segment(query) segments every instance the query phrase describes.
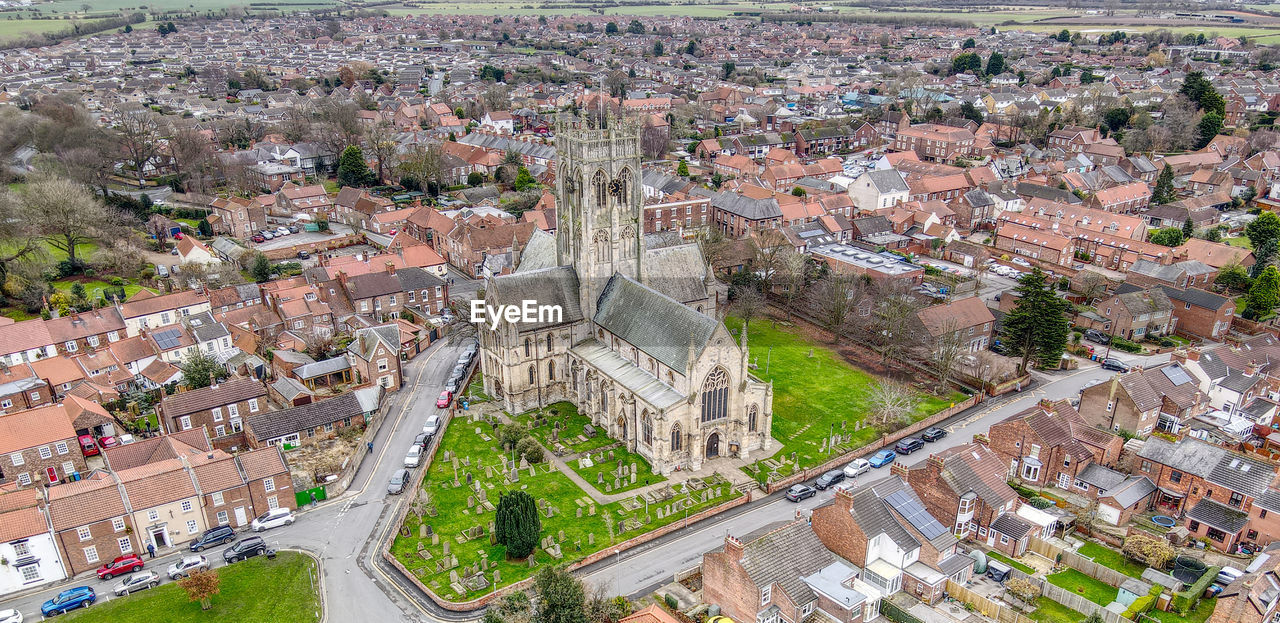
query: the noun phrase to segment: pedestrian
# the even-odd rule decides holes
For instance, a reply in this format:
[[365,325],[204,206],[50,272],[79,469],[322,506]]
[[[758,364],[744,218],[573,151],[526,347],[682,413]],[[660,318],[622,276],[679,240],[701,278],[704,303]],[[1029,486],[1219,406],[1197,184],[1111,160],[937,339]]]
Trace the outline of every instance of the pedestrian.
[[373,445],[372,441],[368,441],[370,442],[367,442],[367,446],[368,452],[370,452],[371,453],[373,449]]
[[152,542],[147,545],[147,550],[150,558],[154,560],[155,554],[155,546]]

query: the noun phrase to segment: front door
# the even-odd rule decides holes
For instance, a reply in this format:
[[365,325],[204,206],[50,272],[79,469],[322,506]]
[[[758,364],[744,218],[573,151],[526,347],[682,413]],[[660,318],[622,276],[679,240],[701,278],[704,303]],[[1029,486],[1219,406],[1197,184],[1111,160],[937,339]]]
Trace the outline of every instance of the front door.
[[236,507],[234,510],[235,520],[237,526],[241,526],[245,524],[247,520],[246,512],[244,507]]
[[156,547],[158,549],[164,548],[169,546],[167,538],[167,531],[164,526],[151,529],[151,538],[152,542]]
[[46,467],[46,476],[49,483],[57,483],[59,480],[57,476],[56,469],[52,467]]
[[705,457],[709,459],[714,458],[719,456],[719,437],[718,433],[713,433],[708,439],[706,447]]
[[1065,472],[1060,472],[1058,478],[1058,487],[1064,490],[1068,490],[1071,483],[1070,479],[1070,475]]

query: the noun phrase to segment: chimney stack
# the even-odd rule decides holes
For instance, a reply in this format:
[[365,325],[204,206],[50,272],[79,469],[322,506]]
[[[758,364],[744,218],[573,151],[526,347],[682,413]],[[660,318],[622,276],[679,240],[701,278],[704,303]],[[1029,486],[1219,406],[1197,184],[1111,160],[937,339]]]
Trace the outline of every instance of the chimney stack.
[[1245,375],[1251,377],[1256,375],[1259,369],[1259,364],[1255,359],[1251,359],[1245,368]]
[[396,274],[396,269],[395,265],[393,261],[386,261],[385,264],[385,268],[387,273],[393,276]]
[[977,433],[973,435],[973,442],[981,445],[985,446],[989,445],[989,439],[987,435],[983,433]]
[[726,535],[725,540],[725,552],[729,555],[731,560],[739,560],[743,557],[744,551],[744,544],[738,539],[731,535]]
[[348,277],[345,271],[340,270],[336,274],[337,279],[341,285],[345,288],[347,287]]
[[1174,351],[1171,355],[1171,360],[1180,364],[1185,364],[1189,355],[1185,349],[1179,349]]
[[906,465],[900,462],[896,462],[891,465],[890,473],[905,480],[908,475],[908,470]]
[[846,513],[852,511],[853,499],[853,495],[850,490],[842,487],[837,487],[835,491],[834,502],[837,508]]
[[944,462],[942,457],[935,453],[936,454],[930,454],[927,460],[928,466],[934,471],[939,471],[943,468]]
[[1186,356],[1186,360],[1191,362],[1195,362],[1199,360],[1200,356],[1200,351],[1196,348],[1191,348],[1187,350]]

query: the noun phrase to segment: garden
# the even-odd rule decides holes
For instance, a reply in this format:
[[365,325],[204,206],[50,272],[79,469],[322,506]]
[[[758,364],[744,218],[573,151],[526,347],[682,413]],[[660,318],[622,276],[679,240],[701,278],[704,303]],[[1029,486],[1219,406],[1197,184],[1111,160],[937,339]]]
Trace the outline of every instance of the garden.
[[[741,496],[721,475],[691,481],[608,504],[598,504],[569,478],[547,462],[528,462],[521,453],[510,453],[500,444],[501,426],[479,414],[470,413],[450,422],[421,486],[405,493],[414,499],[390,550],[403,566],[435,594],[453,601],[471,600],[496,588],[533,576],[538,566],[567,564],[628,539],[695,514]],[[504,495],[522,491],[535,499],[540,526],[537,547],[527,559],[507,559],[507,546],[497,543],[497,510]],[[638,462],[617,464],[621,459],[616,450],[611,458],[605,450],[605,466],[637,474],[637,479],[654,478]],[[527,412],[514,419],[521,422],[537,421]],[[561,414],[567,419],[578,414],[566,409]]]
[[73,612],[57,618],[61,620],[83,623],[128,621],[132,623],[211,623],[251,621],[258,623],[312,623],[319,620],[322,606],[315,582],[319,580],[319,570],[315,559],[304,553],[282,551],[273,559],[260,556],[214,570],[219,578],[219,593],[212,596],[210,610],[202,610],[199,602],[192,601],[177,583],[171,582],[130,596],[102,601],[103,591],[99,591],[99,603],[90,608]]
[[[880,433],[867,416],[874,411],[871,395],[878,378],[853,366],[830,348],[805,338],[797,331],[780,326],[769,318],[751,321],[748,342],[754,377],[774,383],[772,436],[783,445],[774,458],[763,460],[743,470],[755,477],[765,470],[780,477],[788,475],[798,467],[802,469],[823,463],[833,457],[866,444],[879,437]],[[967,398],[962,392],[955,392],[943,397],[921,392],[909,420],[918,421]],[[725,327],[739,336],[743,320],[728,316]]]
[[1090,541],[1084,543],[1076,552],[1082,556],[1088,557],[1097,563],[1120,572],[1131,577],[1140,578],[1147,566],[1126,556],[1119,552],[1096,543]]
[[1068,569],[1046,576],[1048,582],[1071,592],[1082,596],[1099,605],[1105,606],[1116,600],[1117,592],[1116,588],[1089,576],[1075,569]]
[[1038,623],[1081,623],[1087,618],[1083,614],[1071,609],[1060,603],[1042,596],[1036,599],[1036,609],[1025,615]]

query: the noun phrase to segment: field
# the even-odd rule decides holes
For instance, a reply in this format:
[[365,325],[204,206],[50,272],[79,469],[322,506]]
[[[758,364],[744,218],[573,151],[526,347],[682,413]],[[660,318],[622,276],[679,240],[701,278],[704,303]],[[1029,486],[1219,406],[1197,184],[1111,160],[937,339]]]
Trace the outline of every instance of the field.
[[516,480],[503,470],[503,454],[491,425],[459,418],[450,423],[440,443],[442,444],[419,489],[408,490],[404,495],[417,496],[391,548],[398,560],[436,594],[454,601],[470,599],[491,591],[494,584],[504,585],[532,576],[538,569],[524,560],[507,560],[505,545],[490,544],[491,523],[501,495],[522,489],[539,502],[543,536],[555,541],[551,548],[538,548],[532,557],[535,565],[569,563],[617,543],[740,496],[720,477],[667,489],[670,497],[649,503],[637,496],[606,505],[597,505],[572,480],[546,462],[518,470]]
[[[103,601],[106,585],[99,587],[99,603],[89,608],[58,617],[60,621],[87,623],[127,621],[131,623],[225,623],[248,621],[259,623],[311,623],[319,620],[322,606],[313,581],[319,580],[317,564],[311,556],[294,552],[280,552],[275,560],[258,557],[215,570],[221,578],[220,593],[212,598],[211,610],[202,611],[198,602],[189,601],[184,591],[175,582],[167,582],[158,587],[126,597]],[[270,586],[270,590],[262,590],[264,586]]]
[[[116,16],[123,12],[142,11],[150,17],[151,13],[220,11],[234,7],[245,7],[250,4],[239,0],[95,0],[88,2],[81,0],[55,0],[38,4],[23,10],[0,12],[0,40],[30,33],[38,34],[63,30],[72,26],[75,22]],[[264,0],[264,3],[254,3],[250,8],[255,11],[277,9],[289,12],[335,6],[335,0],[278,0],[283,4],[273,7],[273,0]],[[149,24],[134,24],[135,29],[154,28]],[[57,19],[32,19],[38,16]],[[85,5],[91,6],[88,11],[83,10]]]
[[[748,337],[751,362],[757,365],[754,376],[774,383],[772,435],[784,445],[778,456],[795,454],[801,468],[819,464],[833,456],[862,445],[880,436],[874,427],[868,426],[855,431],[858,423],[865,423],[872,410],[870,395],[877,378],[851,365],[830,349],[806,339],[795,332],[775,325],[771,319],[753,320]],[[911,419],[917,421],[966,398],[957,392],[944,398],[923,393]],[[833,449],[823,449],[823,440],[834,433],[848,437]],[[735,334],[740,331],[742,319],[730,317],[726,319],[726,327]]]

